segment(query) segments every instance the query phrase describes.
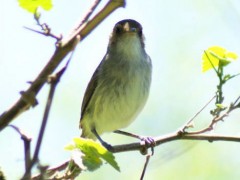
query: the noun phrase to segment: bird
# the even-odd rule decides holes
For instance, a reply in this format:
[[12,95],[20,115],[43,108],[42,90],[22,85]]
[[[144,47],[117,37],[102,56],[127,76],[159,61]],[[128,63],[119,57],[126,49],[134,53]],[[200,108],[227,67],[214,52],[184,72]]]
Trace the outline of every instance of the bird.
[[152,65],[150,56],[146,53],[144,40],[145,40],[141,24],[135,20],[131,19],[125,19],[116,23],[110,36],[106,54],[105,55],[93,74],[91,79],[86,89],[82,103],[80,122],[80,129],[82,129],[81,137],[95,140],[98,139],[107,149],[111,149],[111,145],[105,142],[100,136],[102,134],[106,132],[117,132],[131,124],[136,118],[143,108],[148,98],[150,89],[152,72]]

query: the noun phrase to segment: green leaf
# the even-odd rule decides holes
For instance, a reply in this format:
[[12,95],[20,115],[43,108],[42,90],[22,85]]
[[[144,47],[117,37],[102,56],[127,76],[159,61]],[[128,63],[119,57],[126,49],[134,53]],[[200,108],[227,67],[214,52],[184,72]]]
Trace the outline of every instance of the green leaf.
[[74,161],[81,169],[86,170],[93,171],[100,167],[103,163],[103,159],[104,160],[108,163],[115,169],[120,172],[120,169],[112,153],[110,152],[104,147],[100,144],[94,141],[89,139],[79,138],[74,138],[72,143],[71,143],[65,147],[66,150],[70,150],[72,152],[72,156]]
[[19,6],[31,13],[35,13],[38,7],[40,7],[47,11],[51,9],[52,9],[53,5],[52,6],[52,1],[50,0],[18,0],[19,4]]

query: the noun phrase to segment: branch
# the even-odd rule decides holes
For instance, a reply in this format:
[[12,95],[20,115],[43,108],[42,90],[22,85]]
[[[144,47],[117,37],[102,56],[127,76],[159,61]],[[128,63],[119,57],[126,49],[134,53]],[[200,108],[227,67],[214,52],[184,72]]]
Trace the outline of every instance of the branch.
[[[186,129],[189,128],[193,121],[206,107],[215,97],[215,95],[211,100],[206,103],[180,130],[168,135],[152,138],[156,146],[169,142],[179,140],[204,140],[209,142],[218,141],[225,141],[240,142],[240,137],[229,136],[219,135],[208,135],[203,133],[209,132],[217,122],[222,121],[232,111],[240,107],[240,96],[232,103],[230,105],[228,109],[222,115],[218,115],[214,116],[209,126],[208,127],[196,132],[186,132]],[[55,177],[57,173],[64,171],[60,179],[68,177],[74,178],[78,176],[83,169],[75,164],[74,160],[69,160],[59,166],[53,167],[55,168],[50,168],[46,170],[46,175],[49,176]],[[111,150],[112,153],[126,152],[131,151],[139,151],[142,152],[143,148],[147,154],[149,148],[153,148],[151,144],[142,141],[140,142],[113,146]],[[150,157],[150,155],[147,155],[144,167],[141,175],[141,179],[143,179]],[[138,136],[128,133],[121,131],[117,131],[117,133],[128,135],[139,138]],[[42,174],[35,176],[31,179],[39,179]],[[72,164],[71,168],[69,168],[69,164]],[[48,178],[51,179],[53,178]]]
[[62,76],[66,70],[70,61],[72,58],[73,53],[72,53],[69,59],[64,67],[58,72],[54,75],[50,76],[49,77],[48,81],[50,85],[50,89],[46,105],[42,122],[38,137],[36,146],[33,157],[31,161],[28,161],[27,167],[24,175],[22,179],[30,179],[26,177],[31,177],[31,170],[34,165],[38,162],[38,158],[43,137],[46,127],[50,110],[55,92],[55,90]]
[[149,162],[150,158],[152,155],[148,154],[147,156],[146,154],[146,159],[143,170],[141,175],[140,180],[143,180],[146,170],[147,166]]
[[52,32],[51,34],[51,30],[49,26],[45,23],[46,24],[41,25],[42,29],[44,28],[44,31],[43,29],[44,32],[36,30],[32,29],[33,28],[26,27],[24,26],[25,29],[29,30],[42,35],[51,37],[57,40],[58,43],[62,38],[62,35],[58,36],[53,34]]
[[74,31],[78,31],[76,30],[81,27],[85,22],[87,22],[90,17],[94,11],[97,7],[101,0],[95,0],[94,4],[92,6],[88,11],[86,14],[78,24],[77,28],[74,29]]
[[[216,135],[197,134],[199,135],[193,134],[175,132],[167,135],[155,137],[154,139],[156,143],[156,146],[159,146],[165,143],[166,143],[178,140],[195,140],[200,141],[204,140],[209,142],[218,141],[219,141],[240,142],[240,137],[228,136],[220,135],[214,134]],[[146,147],[145,143],[139,142],[135,143],[125,144],[113,146],[113,153],[118,153],[132,151],[140,151],[140,153],[142,149]],[[51,176],[52,175],[58,172],[58,173],[63,171],[67,169],[69,163],[73,163],[73,160],[69,160],[60,165],[47,169],[47,175]],[[146,163],[145,161],[144,169],[142,173],[142,177],[143,177],[149,160],[150,156],[146,158]],[[38,180],[41,175],[42,174],[32,177],[33,180]],[[80,174],[78,173],[72,176],[76,177]],[[146,148],[150,148],[152,147],[148,147]],[[65,177],[64,174],[63,177]],[[48,178],[51,179],[53,178]]]
[[193,127],[193,122],[196,117],[211,103],[216,97],[216,95],[212,97],[199,111],[185,124],[182,129],[179,130],[182,132],[186,132],[187,129],[191,127]]
[[43,86],[46,82],[49,75],[53,73],[53,72],[63,60],[76,46],[79,40],[77,40],[80,35],[80,42],[99,24],[109,15],[115,10],[120,7],[125,7],[125,0],[109,0],[105,7],[98,13],[89,21],[85,23],[81,26],[71,35],[67,38],[62,40],[58,45],[55,51],[47,64],[37,77],[32,83],[30,87],[26,90],[17,102],[8,110],[3,113],[0,117],[0,131],[4,129],[9,123],[19,115],[27,110],[32,106],[33,108],[37,103],[36,98],[35,98]]
[[[30,137],[19,128],[18,127],[13,125],[9,125],[9,127],[11,127],[18,132],[19,135],[21,135],[21,139],[23,140],[24,144],[24,155],[25,167],[26,172],[28,168],[31,160],[31,137]],[[31,176],[30,172],[29,174],[25,177],[29,179]],[[1,176],[0,175],[0,180],[1,180]]]
[[[220,121],[224,121],[224,118],[228,116],[229,114],[229,113],[238,108],[240,108],[240,103],[238,102],[240,98],[240,95],[235,101],[235,102],[230,104],[230,105],[226,111],[224,113],[220,114],[221,112],[213,117],[213,118],[210,124],[206,127],[201,130],[197,131],[189,132],[186,133],[190,134],[202,134],[210,131],[213,130],[215,125]],[[182,132],[184,132],[183,130]]]
[[[158,146],[165,143],[178,140],[205,140],[210,142],[217,141],[225,141],[236,142],[240,142],[240,137],[228,136],[221,135],[217,135],[197,134],[198,135],[194,134],[182,133],[177,132],[168,135],[156,137],[154,139],[156,143],[156,146]],[[113,152],[116,153],[130,151],[137,151],[141,150],[144,146],[141,142],[139,143],[134,143],[119,145],[113,146]]]

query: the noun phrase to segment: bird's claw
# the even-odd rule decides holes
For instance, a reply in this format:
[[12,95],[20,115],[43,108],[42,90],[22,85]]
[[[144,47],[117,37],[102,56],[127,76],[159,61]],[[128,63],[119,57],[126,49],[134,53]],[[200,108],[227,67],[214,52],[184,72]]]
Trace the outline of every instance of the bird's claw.
[[140,140],[144,142],[146,146],[150,147],[154,147],[156,144],[155,140],[151,137],[141,137]]
[[155,154],[154,153],[154,148],[156,145],[156,144],[155,140],[151,137],[140,137],[140,140],[145,143],[143,144],[145,145],[144,148],[141,149],[141,153],[143,154],[147,154],[147,150],[150,146],[152,153],[151,155]]
[[105,147],[108,151],[113,152],[114,149],[113,146],[105,142],[100,143]]

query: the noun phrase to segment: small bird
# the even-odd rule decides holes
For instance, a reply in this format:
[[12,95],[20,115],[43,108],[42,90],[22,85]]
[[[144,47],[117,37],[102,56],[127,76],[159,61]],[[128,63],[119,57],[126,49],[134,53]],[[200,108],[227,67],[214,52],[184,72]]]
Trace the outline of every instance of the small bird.
[[105,147],[109,148],[110,145],[102,140],[99,135],[105,132],[112,132],[127,127],[137,116],[144,106],[148,97],[151,81],[152,67],[151,60],[144,48],[144,38],[141,24],[134,20],[130,19],[126,19],[118,22],[114,27],[109,42],[106,54],[94,73],[88,85],[83,99],[81,111],[80,126],[82,129],[81,137],[88,138],[95,140],[97,138]]

